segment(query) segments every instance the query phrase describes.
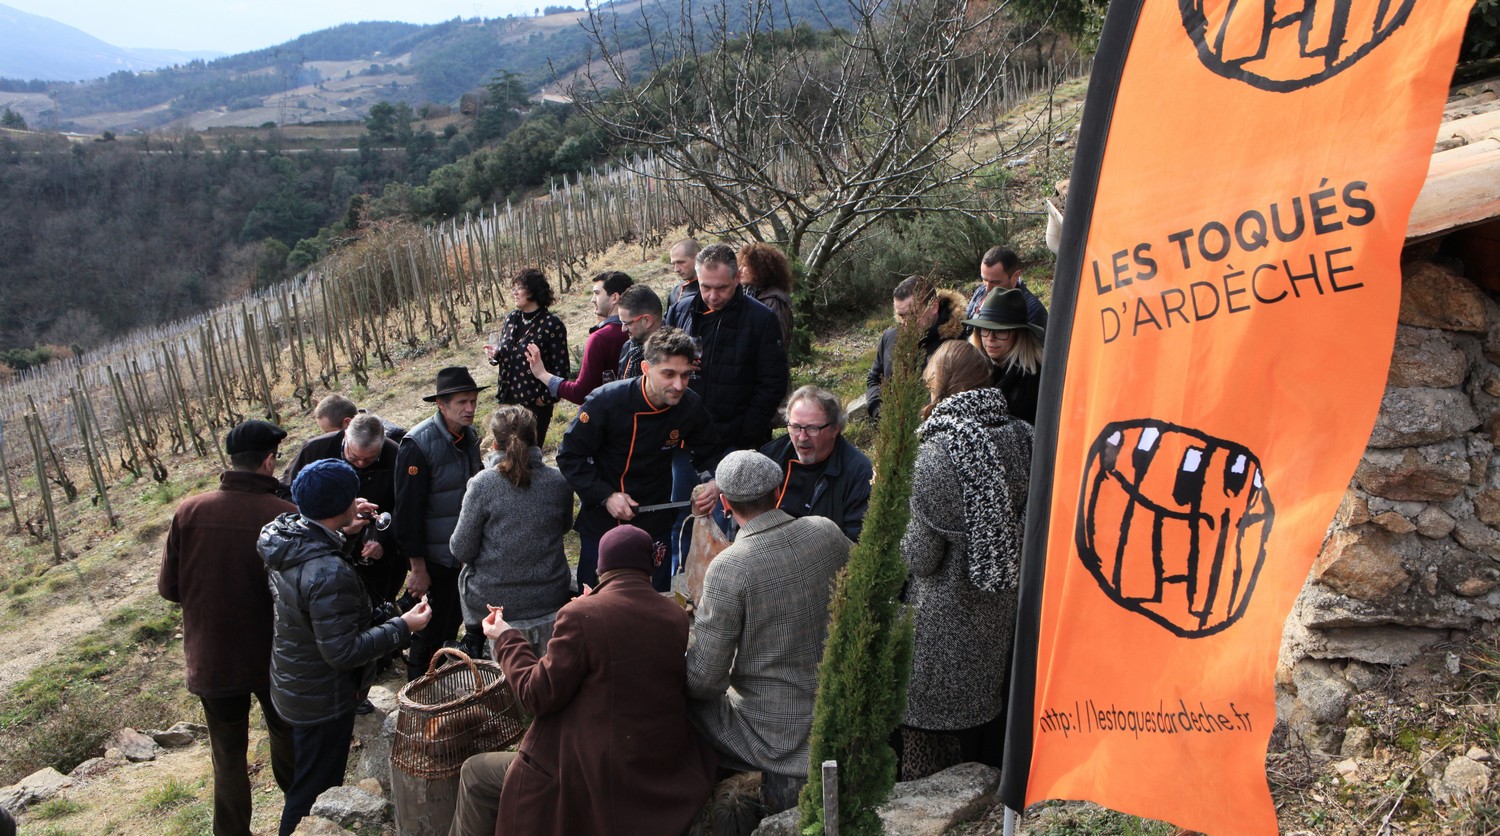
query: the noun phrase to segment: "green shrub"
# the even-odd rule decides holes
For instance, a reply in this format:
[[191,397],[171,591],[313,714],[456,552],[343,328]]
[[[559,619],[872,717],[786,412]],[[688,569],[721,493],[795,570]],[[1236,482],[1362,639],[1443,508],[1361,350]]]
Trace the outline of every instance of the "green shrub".
[[793,297],[798,325],[811,331],[865,319],[876,311],[889,311],[891,289],[909,275],[922,275],[943,286],[971,287],[977,281],[981,256],[992,246],[1011,240],[1012,224],[996,215],[973,216],[952,212],[912,212],[875,227],[830,265],[818,286],[798,283]]
[[886,384],[876,452],[881,467],[872,491],[865,529],[838,580],[831,604],[830,626],[822,662],[810,746],[810,776],[799,802],[803,833],[812,836],[823,833],[821,762],[832,759],[838,763],[840,832],[848,835],[881,833],[878,810],[896,781],[896,758],[888,740],[904,714],[911,659],[912,623],[898,597],[908,572],[899,547],[908,518],[919,409],[926,397],[920,379],[919,329],[907,328],[898,340],[893,378]]
[[195,800],[176,809],[166,823],[162,836],[197,836],[212,832],[212,806],[208,801]]

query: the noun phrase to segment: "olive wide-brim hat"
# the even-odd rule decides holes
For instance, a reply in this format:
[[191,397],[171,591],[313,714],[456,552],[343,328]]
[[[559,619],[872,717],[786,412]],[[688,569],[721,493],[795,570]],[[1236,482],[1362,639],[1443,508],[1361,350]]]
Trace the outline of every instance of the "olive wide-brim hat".
[[1000,330],[1029,329],[1038,340],[1044,339],[1045,332],[1042,327],[1030,322],[1028,318],[1027,302],[1021,289],[995,289],[986,297],[975,318],[962,320],[964,325],[987,330]]
[[435,390],[432,394],[422,397],[425,402],[434,402],[440,397],[453,394],[472,391],[477,392],[489,388],[485,386],[478,386],[467,368],[463,366],[454,366],[440,369],[436,375]]

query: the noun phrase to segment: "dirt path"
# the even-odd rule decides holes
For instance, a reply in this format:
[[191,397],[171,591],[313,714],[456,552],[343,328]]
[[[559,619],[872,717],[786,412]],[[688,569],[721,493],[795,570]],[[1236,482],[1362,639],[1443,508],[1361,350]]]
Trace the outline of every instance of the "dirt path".
[[100,627],[108,614],[86,602],[75,602],[56,607],[25,617],[13,617],[4,629],[7,645],[24,651],[0,655],[0,693],[8,693],[13,686],[23,680],[37,667],[54,659],[60,649],[58,637],[77,635]]

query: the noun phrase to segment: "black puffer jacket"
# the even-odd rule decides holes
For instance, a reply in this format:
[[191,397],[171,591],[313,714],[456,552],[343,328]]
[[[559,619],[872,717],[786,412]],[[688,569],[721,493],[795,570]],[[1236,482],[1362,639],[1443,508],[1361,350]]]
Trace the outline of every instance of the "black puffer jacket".
[[375,661],[410,642],[410,630],[399,617],[371,626],[373,612],[369,597],[351,566],[341,557],[341,536],[295,513],[284,513],[263,527],[256,546],[268,569],[271,590],[275,603],[275,630],[271,666],[272,700],[279,714],[294,726],[310,726],[337,718],[355,710],[358,692],[373,680]]

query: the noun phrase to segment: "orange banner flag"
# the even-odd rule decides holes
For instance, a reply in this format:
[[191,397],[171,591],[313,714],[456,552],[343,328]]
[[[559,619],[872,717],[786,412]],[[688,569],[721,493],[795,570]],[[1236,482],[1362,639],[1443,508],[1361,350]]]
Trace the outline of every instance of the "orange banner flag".
[[1366,443],[1384,390],[1400,298],[1399,258],[1410,210],[1422,183],[1470,3],[1403,0],[1139,0],[1112,3],[1091,84],[1069,198],[1044,364],[1002,796],[1014,809],[1047,798],[1082,799],[1213,834],[1277,832],[1263,762],[1275,717],[1273,675],[1282,627]]

